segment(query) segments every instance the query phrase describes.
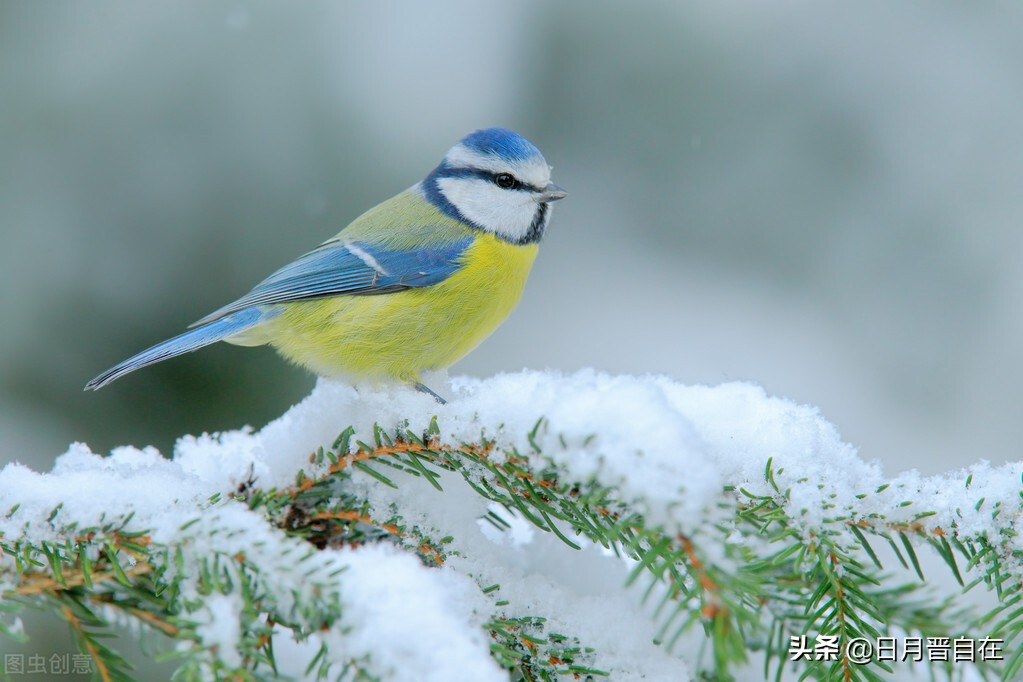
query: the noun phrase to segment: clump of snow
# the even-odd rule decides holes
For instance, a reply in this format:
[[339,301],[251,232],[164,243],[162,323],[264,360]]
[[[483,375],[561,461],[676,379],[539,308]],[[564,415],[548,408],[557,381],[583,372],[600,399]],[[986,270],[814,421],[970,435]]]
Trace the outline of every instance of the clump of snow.
[[232,667],[241,666],[242,658],[238,651],[238,643],[241,636],[241,625],[238,617],[244,606],[241,596],[237,594],[223,594],[215,593],[205,597],[205,613],[201,614],[205,619],[199,623],[196,629],[200,639],[207,648],[225,664]]
[[[689,679],[688,656],[652,644],[657,627],[635,592],[622,589],[628,569],[624,562],[586,543],[576,552],[548,534],[520,532],[509,542],[478,522],[489,506],[454,474],[442,475],[443,494],[421,480],[395,472],[397,491],[358,471],[347,484],[382,517],[396,509],[410,527],[452,538],[444,568],[431,569],[395,548],[382,545],[320,550],[289,536],[230,495],[248,482],[263,489],[293,485],[299,468],[311,473],[310,453],[330,446],[344,427],[354,426],[357,439],[372,442],[374,423],[391,432],[401,424],[421,433],[436,415],[445,444],[496,440],[495,458],[507,450],[560,470],[562,479],[613,487],[618,498],[672,533],[699,534],[726,499],[725,485],[784,502],[803,533],[812,534],[833,517],[874,518],[995,536],[1014,527],[1018,550],[1022,462],[995,467],[985,463],[946,476],[924,477],[912,471],[886,480],[878,463],[864,462],[815,408],[768,396],[756,385],[685,386],[663,377],[611,376],[585,370],[574,374],[530,372],[452,381],[446,406],[403,388],[367,390],[322,380],[308,397],[259,431],[248,429],[179,439],[172,460],[149,448],[121,447],[105,458],[76,443],[44,474],[12,462],[0,470],[0,534],[4,541],[61,542],[81,529],[109,526],[147,532],[155,543],[181,549],[184,593],[198,600],[197,564],[214,556],[258,568],[260,586],[278,608],[314,633],[302,640],[278,626],[274,641],[282,671],[299,677],[324,644],[331,662],[357,661],[381,680],[506,679],[491,657],[482,624],[494,616],[544,616],[547,630],[572,636],[596,651],[590,665],[609,671],[613,680]],[[204,647],[215,647],[221,662],[237,665],[242,612],[238,594],[204,596],[192,614]],[[323,603],[333,604],[339,619],[322,631],[311,614],[323,613]],[[764,478],[768,459],[785,500]],[[0,556],[0,578],[13,560]],[[500,585],[489,597],[479,588]]]
[[366,670],[378,678],[398,682],[445,682],[456,679],[477,680],[503,680],[507,677],[487,654],[489,644],[480,625],[487,605],[485,598],[475,585],[453,570],[425,570],[418,559],[388,546],[377,546],[341,551],[348,568],[341,581],[345,621],[351,627],[346,631],[332,630],[324,638],[329,650],[343,652],[356,658],[366,657]]

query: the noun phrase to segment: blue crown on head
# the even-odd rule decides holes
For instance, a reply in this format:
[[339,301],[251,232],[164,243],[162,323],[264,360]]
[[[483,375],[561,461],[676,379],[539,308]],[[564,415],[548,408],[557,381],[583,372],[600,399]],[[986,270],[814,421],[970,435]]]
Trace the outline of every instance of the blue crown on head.
[[461,142],[465,147],[480,154],[493,156],[510,161],[522,161],[534,157],[542,156],[540,151],[531,143],[519,134],[503,128],[488,128],[475,131],[466,136]]

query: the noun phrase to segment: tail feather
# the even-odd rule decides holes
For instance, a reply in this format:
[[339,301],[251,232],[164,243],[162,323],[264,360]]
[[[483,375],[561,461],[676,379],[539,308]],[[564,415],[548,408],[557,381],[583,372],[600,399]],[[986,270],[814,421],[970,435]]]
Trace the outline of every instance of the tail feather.
[[153,346],[133,356],[111,368],[86,383],[85,390],[96,390],[133,371],[198,349],[251,329],[268,319],[267,310],[253,307],[244,309],[183,333]]

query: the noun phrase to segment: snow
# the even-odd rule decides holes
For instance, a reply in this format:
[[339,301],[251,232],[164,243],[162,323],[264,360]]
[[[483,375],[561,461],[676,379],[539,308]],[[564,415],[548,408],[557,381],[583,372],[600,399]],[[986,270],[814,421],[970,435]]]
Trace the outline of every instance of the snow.
[[241,629],[238,615],[243,608],[244,603],[239,594],[213,594],[205,598],[205,612],[209,619],[198,626],[197,631],[203,644],[217,654],[226,665],[233,667],[241,665],[242,661],[237,649],[237,643],[241,635]]
[[[372,442],[374,423],[392,432],[402,423],[421,433],[436,415],[443,444],[496,440],[495,453],[515,451],[537,467],[557,467],[562,481],[599,482],[644,515],[648,525],[698,538],[721,514],[724,485],[785,503],[800,530],[809,537],[835,516],[874,518],[999,537],[1009,528],[1009,549],[1023,549],[1019,523],[1022,462],[993,466],[985,462],[942,476],[925,477],[912,470],[887,479],[877,462],[866,462],[814,408],[769,396],[757,385],[686,386],[660,376],[612,376],[588,370],[572,374],[527,371],[484,379],[455,378],[447,389],[448,405],[403,388],[369,389],[321,380],[309,396],[264,428],[181,437],[170,460],[151,448],[122,447],[103,457],[76,442],[43,474],[13,462],[0,470],[0,533],[5,541],[60,542],[86,527],[146,531],[153,542],[180,549],[181,562],[168,561],[169,576],[181,570],[183,596],[196,600],[190,618],[208,655],[228,665],[240,664],[239,642],[247,615],[238,591],[203,593],[196,566],[215,557],[236,573],[240,561],[252,568],[262,592],[311,635],[301,640],[278,624],[273,635],[281,673],[300,678],[323,645],[332,664],[356,661],[380,680],[508,679],[491,657],[483,624],[494,617],[545,616],[545,631],[571,635],[595,652],[586,664],[609,672],[613,680],[689,679],[693,652],[654,645],[657,621],[641,602],[641,589],[624,589],[630,565],[599,547],[580,540],[578,551],[512,517],[513,531],[501,533],[479,519],[493,509],[455,474],[443,474],[440,493],[420,479],[388,470],[397,490],[357,471],[346,485],[384,519],[397,509],[406,525],[433,537],[452,536],[442,568],[429,568],[412,555],[386,543],[320,550],[283,532],[230,495],[248,482],[263,489],[293,485],[299,468],[314,474],[309,453],[331,445],[344,427],[354,426],[357,439]],[[769,458],[787,502],[764,479]],[[321,623],[325,603],[334,605],[336,620]],[[710,560],[721,560],[725,550],[704,545]],[[0,559],[0,576],[14,564],[6,555]],[[499,589],[485,596],[479,588],[496,584]],[[736,531],[725,542],[744,542]],[[851,533],[840,542],[856,544]]]

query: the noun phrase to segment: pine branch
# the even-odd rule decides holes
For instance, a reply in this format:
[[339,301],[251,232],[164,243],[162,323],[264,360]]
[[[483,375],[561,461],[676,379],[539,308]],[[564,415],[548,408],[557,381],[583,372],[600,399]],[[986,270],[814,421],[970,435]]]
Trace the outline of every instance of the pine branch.
[[[792,485],[802,485],[768,459],[761,480],[723,487],[714,506],[686,525],[648,521],[648,501],[630,496],[599,472],[585,479],[570,475],[541,434],[549,427],[542,419],[525,435],[528,453],[492,437],[451,444],[434,418],[425,429],[375,427],[365,442],[349,427],[330,446],[317,449],[287,487],[263,487],[253,470],[229,495],[213,494],[168,541],[137,525],[129,514],[89,528],[63,523],[60,504],[49,514],[48,540],[11,536],[0,541],[4,557],[0,633],[15,638],[20,632],[8,623],[20,607],[53,612],[65,620],[101,680],[129,680],[133,672],[121,656],[103,642],[115,614],[175,643],[181,679],[277,679],[282,676],[275,644],[284,638],[311,647],[305,671],[316,679],[385,680],[371,654],[347,652],[338,642],[363,624],[348,618],[343,594],[348,569],[338,552],[386,544],[415,557],[425,567],[438,568],[471,551],[462,538],[412,508],[378,502],[378,491],[419,487],[441,497],[463,484],[481,504],[495,505],[483,516],[495,529],[508,529],[511,515],[573,549],[596,544],[631,565],[628,582],[645,586],[639,600],[652,605],[659,645],[670,651],[686,636],[705,639],[710,661],[697,665],[718,680],[732,679],[755,651],[764,658],[764,679],[780,679],[787,674],[829,680],[883,680],[894,668],[885,660],[856,661],[844,645],[853,640],[918,634],[923,637],[1002,637],[1009,655],[1004,664],[985,663],[979,671],[1012,680],[1023,667],[1023,647],[1016,646],[1023,631],[1023,564],[1013,528],[1021,510],[992,502],[992,516],[1005,522],[999,535],[938,522],[937,509],[907,514],[909,504],[893,503],[887,512],[859,513],[856,507],[825,502],[825,516],[809,521],[793,503]],[[547,616],[520,611],[486,575],[473,575],[490,612],[481,627],[489,639],[491,657],[514,680],[559,680],[612,675],[600,665],[602,652],[574,633],[552,631]],[[982,584],[996,594],[1000,605],[988,613],[975,613],[961,595],[936,596],[926,583],[918,550],[933,550],[965,591]],[[791,661],[792,642],[835,642],[833,655]],[[219,608],[223,607],[238,636],[225,638]],[[887,572],[877,541],[898,560]],[[883,485],[856,498],[896,494]],[[935,664],[933,668],[953,680],[954,667]]]

